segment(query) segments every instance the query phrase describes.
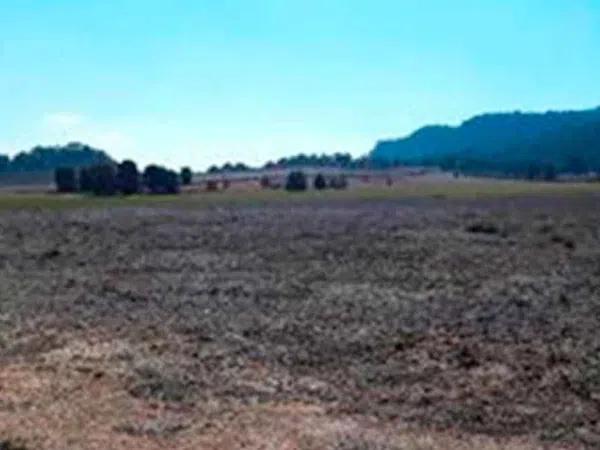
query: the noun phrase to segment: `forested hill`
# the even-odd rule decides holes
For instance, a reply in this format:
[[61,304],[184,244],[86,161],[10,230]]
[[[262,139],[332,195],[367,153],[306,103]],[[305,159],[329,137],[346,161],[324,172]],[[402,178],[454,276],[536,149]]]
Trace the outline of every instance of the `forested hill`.
[[371,160],[409,164],[437,165],[447,168],[454,168],[467,172],[504,173],[508,175],[518,175],[528,171],[549,167],[559,172],[581,172],[600,169],[600,108],[581,111],[534,113],[505,113],[480,115],[468,120],[457,127],[445,126],[429,126],[422,128],[406,138],[378,142],[370,154]]
[[5,155],[0,155],[0,173],[13,172],[29,172],[53,170],[60,167],[82,167],[115,162],[108,154],[102,151],[81,143],[70,143],[64,146],[50,146],[48,147],[38,146],[27,152],[21,152],[11,158]]

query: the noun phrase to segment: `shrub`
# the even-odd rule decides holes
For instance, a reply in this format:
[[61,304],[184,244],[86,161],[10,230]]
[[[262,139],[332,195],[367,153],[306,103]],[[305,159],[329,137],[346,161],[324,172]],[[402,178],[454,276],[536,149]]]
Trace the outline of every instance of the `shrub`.
[[77,182],[75,169],[71,168],[60,168],[55,170],[55,181],[58,192],[64,193],[68,193],[77,191]]
[[326,181],[324,177],[320,172],[319,174],[317,174],[314,180],[314,188],[318,190],[321,190],[326,189],[327,185]]
[[286,185],[286,190],[291,191],[305,191],[307,188],[307,182],[305,174],[301,171],[293,171],[288,174]]
[[191,184],[192,182],[193,175],[192,171],[189,167],[185,167],[181,169],[181,171],[180,176],[182,185],[186,186]]
[[179,178],[177,173],[160,166],[154,165],[149,165],[144,171],[143,178],[144,184],[151,194],[175,194],[179,192]]
[[116,177],[115,171],[112,165],[97,165],[99,166],[94,166],[88,169],[89,171],[91,182],[91,191],[96,195],[100,195],[104,196],[113,195],[117,192]]
[[116,177],[116,187],[123,195],[131,195],[137,193],[139,190],[139,172],[136,164],[133,161],[127,160],[118,165]]

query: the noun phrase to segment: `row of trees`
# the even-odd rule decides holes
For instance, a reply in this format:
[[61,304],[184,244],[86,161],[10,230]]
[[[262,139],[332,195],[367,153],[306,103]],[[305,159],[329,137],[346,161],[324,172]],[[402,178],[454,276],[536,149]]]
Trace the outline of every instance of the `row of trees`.
[[[347,186],[347,178],[343,175],[338,175],[327,178],[322,174],[320,173],[313,178],[313,188],[317,190],[323,190],[328,188],[337,189],[345,189]],[[289,191],[296,192],[308,190],[308,180],[303,171],[293,171],[288,174],[285,187]]]
[[207,171],[209,174],[228,173],[239,173],[248,171],[252,170],[252,168],[243,163],[239,162],[234,164],[227,162],[220,167],[216,165],[210,166]]
[[221,166],[213,165],[209,167],[207,171],[209,174],[228,173],[237,173],[255,170],[289,169],[298,170],[305,167],[348,168],[346,169],[359,168],[365,168],[369,165],[367,157],[355,159],[348,153],[335,153],[331,155],[323,154],[319,155],[315,154],[308,155],[303,153],[289,157],[284,157],[276,161],[269,161],[261,167],[253,168],[241,162],[235,163],[227,162]]
[[179,192],[181,184],[186,185],[192,182],[192,170],[186,167],[182,169],[180,174],[172,170],[156,165],[148,165],[141,175],[134,161],[126,160],[116,166],[112,164],[103,164],[77,169],[69,167],[59,168],[55,170],[55,180],[58,192],[65,193],[81,192],[107,196],[118,194],[131,195],[142,192],[148,192],[154,194],[175,194]]

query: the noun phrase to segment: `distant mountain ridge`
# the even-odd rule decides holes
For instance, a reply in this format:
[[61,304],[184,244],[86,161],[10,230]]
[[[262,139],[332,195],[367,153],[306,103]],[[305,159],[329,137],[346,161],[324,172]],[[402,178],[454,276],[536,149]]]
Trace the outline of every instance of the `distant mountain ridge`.
[[405,138],[380,141],[370,153],[370,158],[375,161],[384,161],[408,164],[474,166],[481,166],[482,170],[490,172],[497,171],[509,173],[523,169],[524,165],[538,164],[553,165],[558,171],[600,169],[600,107],[590,110],[537,113],[495,113],[476,116],[455,127],[438,125],[423,127]]

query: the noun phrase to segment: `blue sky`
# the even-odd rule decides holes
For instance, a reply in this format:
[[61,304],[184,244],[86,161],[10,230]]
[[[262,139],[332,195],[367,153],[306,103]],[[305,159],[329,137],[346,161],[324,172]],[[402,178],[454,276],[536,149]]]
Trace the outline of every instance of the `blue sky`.
[[304,0],[300,1],[184,0],[0,0],[0,152],[12,154],[37,144],[55,144],[77,139],[104,148],[117,158],[134,158],[143,164],[153,161],[177,167],[187,163],[198,169],[229,160],[259,163],[293,153],[348,151],[356,156],[368,152],[378,139],[401,136],[429,123],[457,123],[475,114],[487,111],[578,109],[600,105],[600,0],[446,0]]

